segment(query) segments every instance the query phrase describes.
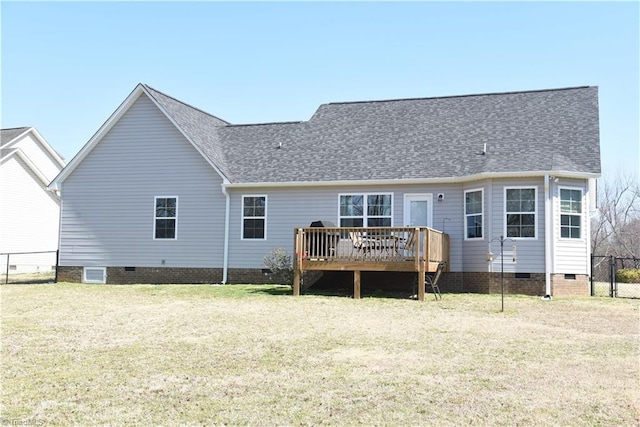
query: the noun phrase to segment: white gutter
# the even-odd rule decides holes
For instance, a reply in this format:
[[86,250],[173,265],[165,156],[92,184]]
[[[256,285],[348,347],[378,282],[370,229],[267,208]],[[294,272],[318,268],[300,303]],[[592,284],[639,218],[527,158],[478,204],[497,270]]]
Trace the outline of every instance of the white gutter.
[[549,175],[562,176],[565,178],[577,178],[582,179],[599,178],[601,174],[587,173],[582,173],[563,171],[530,171],[528,172],[490,173],[482,173],[471,175],[456,177],[426,178],[414,179],[394,179],[360,180],[312,181],[265,182],[233,183],[222,184],[228,188],[258,188],[273,187],[277,188],[298,187],[336,187],[360,185],[365,186],[397,185],[426,184],[444,184],[461,183],[479,180],[505,178],[543,177],[548,178]]
[[229,234],[230,212],[230,195],[228,194],[226,186],[223,183],[222,188],[222,192],[225,197],[225,217],[224,236],[223,259],[223,271],[222,284],[226,284],[228,276],[228,265],[229,243]]
[[552,209],[552,194],[550,190],[550,175],[544,175],[544,184],[545,216],[545,283],[546,285],[545,296],[551,296],[551,271],[553,266],[552,243],[553,234],[552,230],[553,226]]

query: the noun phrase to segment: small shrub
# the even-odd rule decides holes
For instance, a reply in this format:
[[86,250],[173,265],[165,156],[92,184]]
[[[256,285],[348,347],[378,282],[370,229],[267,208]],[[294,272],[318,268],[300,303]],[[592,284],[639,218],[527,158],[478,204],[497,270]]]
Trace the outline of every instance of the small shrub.
[[640,283],[640,269],[621,269],[616,271],[616,282],[621,283]]
[[284,248],[277,247],[264,257],[264,264],[271,270],[272,278],[282,284],[292,285],[293,281],[293,267],[292,258]]

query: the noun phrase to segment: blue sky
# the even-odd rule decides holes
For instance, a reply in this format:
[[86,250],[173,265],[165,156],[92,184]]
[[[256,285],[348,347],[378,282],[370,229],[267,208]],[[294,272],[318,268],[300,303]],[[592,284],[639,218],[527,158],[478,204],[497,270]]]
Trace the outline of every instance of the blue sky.
[[619,170],[637,176],[640,168],[639,109],[640,100],[639,69],[640,10],[637,2],[492,2],[316,3],[130,2],[43,2],[1,2],[1,127],[34,126],[67,161],[75,155],[140,81],[232,123],[308,120],[320,104],[330,102],[424,97],[593,85],[599,88],[603,175],[614,176]]

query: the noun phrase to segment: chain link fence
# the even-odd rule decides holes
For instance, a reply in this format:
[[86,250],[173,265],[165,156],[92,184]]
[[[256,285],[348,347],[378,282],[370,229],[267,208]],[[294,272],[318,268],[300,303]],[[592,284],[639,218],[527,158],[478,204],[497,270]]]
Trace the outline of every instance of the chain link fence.
[[0,283],[5,284],[23,284],[46,283],[52,283],[56,281],[58,251],[36,251],[32,252],[24,252],[0,253],[0,273],[2,276]]
[[626,298],[640,298],[640,284],[637,276],[623,274],[622,271],[633,270],[640,270],[640,259],[598,255],[592,255],[591,260],[591,296],[604,296]]

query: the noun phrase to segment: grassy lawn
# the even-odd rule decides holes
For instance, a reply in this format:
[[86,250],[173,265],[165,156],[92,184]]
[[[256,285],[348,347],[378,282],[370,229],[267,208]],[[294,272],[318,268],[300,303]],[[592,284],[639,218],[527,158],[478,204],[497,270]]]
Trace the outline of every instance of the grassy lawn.
[[6,274],[2,274],[0,280],[0,284],[34,284],[53,283],[55,279],[55,270],[50,271],[34,273],[26,273],[10,274],[7,276]]
[[600,298],[542,300],[532,297],[506,296],[504,313],[500,313],[500,295],[443,295],[443,301],[382,298],[354,299],[316,295],[288,296],[289,288],[270,286],[127,286],[60,284],[56,285],[0,285],[2,340],[2,379],[1,424],[40,425],[418,425],[456,426],[461,425],[638,425],[640,421],[640,300]]

